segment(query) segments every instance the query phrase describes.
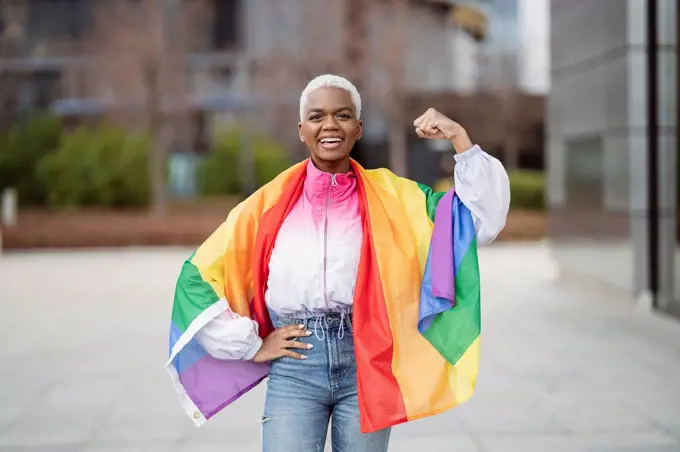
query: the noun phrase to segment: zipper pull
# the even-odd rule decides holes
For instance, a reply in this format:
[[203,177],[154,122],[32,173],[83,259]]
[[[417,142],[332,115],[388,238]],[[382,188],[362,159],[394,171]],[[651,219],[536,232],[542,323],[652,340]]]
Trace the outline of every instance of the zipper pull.
[[331,185],[332,187],[336,187],[337,185],[336,176],[335,174],[331,174]]

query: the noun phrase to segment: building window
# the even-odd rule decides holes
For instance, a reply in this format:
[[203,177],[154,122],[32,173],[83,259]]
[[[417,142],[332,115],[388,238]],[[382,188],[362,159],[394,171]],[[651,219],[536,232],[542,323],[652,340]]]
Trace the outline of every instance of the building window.
[[84,37],[91,19],[91,0],[34,0],[29,3],[28,28],[28,32],[37,39],[68,38],[80,39]]
[[214,13],[213,44],[216,49],[220,50],[237,48],[241,46],[242,17],[241,13],[242,4],[241,0],[213,0]]

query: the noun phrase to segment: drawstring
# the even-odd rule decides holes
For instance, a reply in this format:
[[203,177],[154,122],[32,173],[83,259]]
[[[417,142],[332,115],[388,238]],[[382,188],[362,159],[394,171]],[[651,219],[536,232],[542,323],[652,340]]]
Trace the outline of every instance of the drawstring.
[[[324,314],[320,314],[315,317],[314,330],[314,334],[317,339],[322,340],[326,338],[327,333],[329,329],[329,323],[330,319]],[[345,335],[345,321],[347,321],[351,329],[351,316],[347,317],[345,312],[341,313],[339,330],[338,333],[338,339],[343,339]]]
[[[325,329],[324,325],[325,323],[325,317],[322,313],[316,317],[315,324],[315,337],[321,341],[325,339],[325,334],[326,336]],[[318,335],[319,325],[320,321],[321,323],[321,332],[323,333],[321,337]]]
[[344,335],[344,329],[345,313],[343,312],[342,311],[341,315],[339,332],[338,333],[338,339],[343,339]]

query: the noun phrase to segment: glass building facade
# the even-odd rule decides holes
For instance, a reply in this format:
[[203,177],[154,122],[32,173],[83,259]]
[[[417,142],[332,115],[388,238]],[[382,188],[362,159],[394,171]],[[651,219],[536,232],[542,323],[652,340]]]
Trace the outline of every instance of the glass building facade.
[[550,230],[553,254],[561,273],[595,281],[619,288],[643,303],[650,303],[659,310],[680,316],[680,259],[678,211],[679,190],[677,125],[678,96],[677,3],[670,0],[553,0],[550,7],[551,25],[551,89],[548,100],[547,155],[549,180]]

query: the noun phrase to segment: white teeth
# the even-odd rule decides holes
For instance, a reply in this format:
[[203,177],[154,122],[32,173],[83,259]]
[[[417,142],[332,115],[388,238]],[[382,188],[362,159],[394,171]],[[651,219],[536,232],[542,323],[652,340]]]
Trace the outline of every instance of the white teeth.
[[334,143],[339,142],[342,140],[339,138],[328,138],[320,140],[323,143]]

